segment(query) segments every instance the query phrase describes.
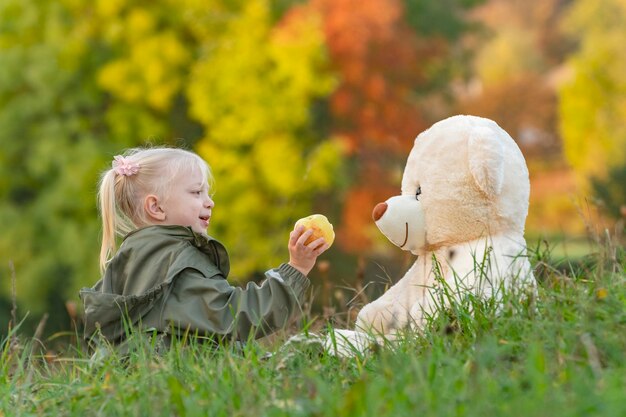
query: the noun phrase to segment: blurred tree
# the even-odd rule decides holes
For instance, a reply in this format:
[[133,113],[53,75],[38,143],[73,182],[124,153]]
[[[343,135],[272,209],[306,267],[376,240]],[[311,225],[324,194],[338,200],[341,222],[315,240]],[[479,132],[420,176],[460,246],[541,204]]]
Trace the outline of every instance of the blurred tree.
[[[465,79],[471,75],[471,62],[478,47],[465,40],[481,30],[481,26],[471,17],[474,10],[488,0],[441,0],[437,1],[425,0],[403,0],[407,22],[419,36],[434,39],[445,39],[446,44],[442,54],[429,57],[427,71],[429,82],[416,86],[421,93],[430,90],[437,95],[444,95],[449,101],[450,87],[450,80]],[[431,103],[426,106],[424,110],[428,111]],[[450,111],[449,106],[445,111]],[[440,118],[435,114],[436,119]]]
[[608,215],[615,219],[626,218],[626,164],[624,165],[610,168],[606,177],[602,178],[595,177],[591,178],[591,183],[594,194],[596,196]]
[[451,41],[455,41],[466,35],[468,31],[474,30],[475,24],[467,19],[466,12],[483,3],[487,0],[442,0],[435,2],[428,0],[404,0],[404,4],[407,21],[419,34],[426,36],[442,36]]
[[[472,41],[479,41],[486,47],[480,49],[490,55],[493,50],[502,49],[507,41],[511,42],[507,57],[521,64],[513,68],[517,73],[522,68],[534,69],[556,65],[560,65],[567,54],[571,52],[574,45],[565,36],[559,23],[563,14],[573,0],[487,0],[485,4],[474,11],[473,16],[485,29],[482,35]],[[491,64],[496,66],[511,64],[492,61]],[[529,56],[517,56],[513,51],[524,53]]]
[[237,258],[233,263],[235,274],[241,274],[267,267],[284,259],[288,235],[296,219],[311,213],[312,195],[335,185],[342,151],[340,142],[321,137],[312,130],[311,107],[314,99],[328,95],[334,87],[334,79],[328,71],[319,15],[310,9],[298,9],[287,13],[275,27],[267,1],[242,2],[240,11],[224,18],[220,36],[201,40],[200,49],[211,52],[202,55],[194,62],[186,91],[191,107],[191,115],[205,127],[205,135],[198,144],[198,150],[211,163],[216,179],[213,231],[225,241]]
[[475,114],[496,120],[513,136],[527,156],[560,156],[560,139],[557,134],[557,109],[556,88],[563,74],[559,69],[564,57],[571,47],[558,27],[558,22],[569,0],[533,0],[527,1],[491,0],[477,10],[473,17],[484,26],[483,31],[475,33],[468,42],[480,45],[474,62],[475,76],[470,78],[468,83],[459,89],[459,112]]
[[[570,64],[574,72],[572,81],[563,86],[560,92],[560,127],[563,138],[566,157],[576,172],[581,183],[588,187],[590,177],[596,177],[598,181],[605,179],[612,168],[618,168],[626,164],[626,77],[626,55],[623,48],[626,43],[626,2],[618,0],[580,0],[575,2],[565,23],[571,35],[579,41],[579,50],[571,56]],[[626,187],[621,183],[622,195],[626,193]]]
[[0,250],[2,266],[2,289],[7,295],[10,282],[7,265],[10,259],[15,263],[17,282],[18,308],[22,315],[29,309],[37,321],[38,314],[49,310],[51,327],[69,327],[69,322],[63,308],[66,299],[75,297],[79,286],[98,278],[98,270],[96,261],[98,228],[94,201],[97,172],[102,165],[106,149],[104,127],[99,118],[104,98],[91,76],[106,57],[96,48],[88,48],[85,38],[89,39],[88,26],[72,18],[70,9],[55,1],[7,0],[0,3],[0,153]]
[[[441,88],[451,71],[441,70],[452,62],[451,41],[460,36],[461,12],[471,1],[449,1],[446,14],[441,8],[429,6],[428,2],[415,2],[396,0],[384,0],[365,2],[354,0],[310,0],[309,4],[322,14],[325,37],[333,69],[339,74],[339,85],[330,97],[329,104],[332,131],[345,141],[350,158],[352,184],[345,194],[338,196],[343,205],[342,223],[337,240],[345,250],[357,252],[369,248],[373,241],[371,237],[379,235],[374,229],[370,211],[376,203],[398,192],[401,174],[408,152],[416,135],[429,124],[420,106],[420,102],[435,85]],[[443,26],[433,27],[431,18],[440,21]]]
[[480,95],[462,100],[458,103],[461,113],[468,113],[489,118],[498,122],[519,144],[527,158],[546,158],[550,156],[560,155],[561,149],[559,139],[554,135],[557,121],[557,99],[554,89],[546,83],[545,79],[538,73],[529,72],[507,77],[506,82],[501,82],[485,85]]
[[189,34],[190,29],[186,26],[186,13],[193,13],[189,2],[174,3],[170,1],[162,0],[157,2],[142,3],[121,1],[108,2],[104,1],[96,2],[95,7],[86,2],[79,2],[85,14],[91,11],[90,25],[95,36],[111,58],[98,68],[95,76],[99,87],[108,93],[110,99],[104,116],[113,141],[121,147],[128,147],[147,142],[166,143],[189,147],[202,136],[202,128],[188,118],[188,104],[182,89],[188,78],[188,69],[197,51],[197,41]]

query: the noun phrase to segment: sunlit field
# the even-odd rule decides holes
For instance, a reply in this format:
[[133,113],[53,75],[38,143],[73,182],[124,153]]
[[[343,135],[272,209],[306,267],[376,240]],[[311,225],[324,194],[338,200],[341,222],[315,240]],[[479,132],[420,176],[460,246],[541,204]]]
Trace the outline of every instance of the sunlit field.
[[28,415],[148,415],[152,416],[253,415],[396,416],[400,415],[513,416],[579,415],[614,416],[626,414],[623,392],[626,380],[626,282],[624,249],[605,241],[581,262],[554,261],[545,245],[531,252],[540,291],[532,303],[508,296],[499,311],[492,303],[475,300],[454,305],[431,320],[423,334],[406,333],[401,340],[372,348],[351,358],[337,358],[323,348],[308,331],[324,332],[327,328],[314,317],[303,317],[295,328],[304,328],[297,341],[284,342],[297,332],[291,330],[267,340],[251,341],[243,345],[224,345],[216,349],[191,341],[176,342],[169,351],[157,351],[149,339],[133,340],[128,354],[121,355],[112,347],[95,359],[80,342],[52,355],[45,347],[54,341],[39,340],[21,332],[18,325],[3,342],[0,360],[0,413],[7,416]]

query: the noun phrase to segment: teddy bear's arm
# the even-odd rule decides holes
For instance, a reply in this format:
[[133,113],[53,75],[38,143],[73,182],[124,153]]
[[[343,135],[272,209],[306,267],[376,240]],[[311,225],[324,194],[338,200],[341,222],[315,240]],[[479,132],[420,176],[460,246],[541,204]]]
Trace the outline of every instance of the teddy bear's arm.
[[363,307],[357,316],[356,328],[380,335],[388,335],[396,331],[404,328],[408,326],[411,319],[410,312],[414,304],[422,297],[424,285],[420,278],[418,261],[416,261],[403,277],[393,286],[379,298]]

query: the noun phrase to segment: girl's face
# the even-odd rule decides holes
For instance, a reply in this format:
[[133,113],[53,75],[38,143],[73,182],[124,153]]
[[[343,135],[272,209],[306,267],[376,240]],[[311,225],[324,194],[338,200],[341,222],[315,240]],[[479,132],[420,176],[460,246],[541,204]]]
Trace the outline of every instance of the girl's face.
[[199,168],[192,169],[194,170],[179,173],[177,178],[171,184],[171,188],[166,199],[161,203],[161,208],[165,214],[165,221],[161,224],[170,225],[179,225],[187,227],[191,227],[193,231],[205,235],[207,234],[206,230],[209,224],[214,204],[213,200],[209,197],[209,189],[207,180]]

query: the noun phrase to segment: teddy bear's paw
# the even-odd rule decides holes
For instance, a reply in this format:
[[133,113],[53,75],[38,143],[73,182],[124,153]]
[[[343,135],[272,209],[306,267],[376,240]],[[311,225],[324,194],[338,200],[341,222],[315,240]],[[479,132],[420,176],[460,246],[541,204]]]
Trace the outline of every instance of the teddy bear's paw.
[[331,329],[324,340],[324,347],[326,352],[333,356],[345,358],[353,357],[375,351],[378,345],[376,339],[368,334],[363,332],[344,329]]
[[398,314],[392,306],[385,303],[384,305],[378,305],[382,303],[373,302],[367,305],[358,313],[356,324],[356,328],[362,331],[370,333],[375,335],[380,336],[392,333],[395,330],[402,328],[405,323],[401,319]]

